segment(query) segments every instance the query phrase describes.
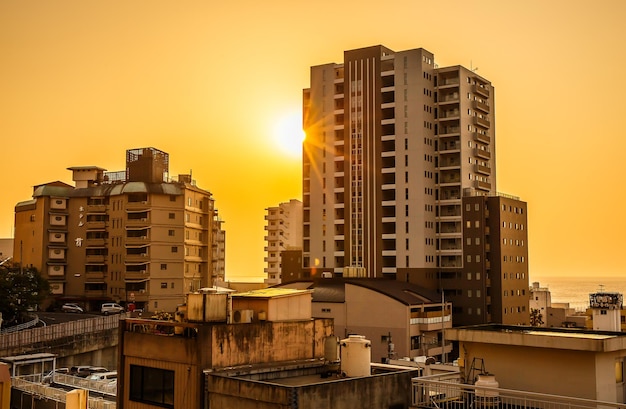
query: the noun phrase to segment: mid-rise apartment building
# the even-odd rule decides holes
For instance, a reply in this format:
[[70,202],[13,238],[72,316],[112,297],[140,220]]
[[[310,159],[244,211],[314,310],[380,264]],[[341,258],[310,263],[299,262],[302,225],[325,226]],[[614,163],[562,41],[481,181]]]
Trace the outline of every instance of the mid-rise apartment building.
[[[408,280],[462,299],[462,287],[454,281],[465,272],[467,266],[463,204],[466,197],[496,197],[494,87],[475,71],[461,66],[438,67],[431,52],[421,48],[397,52],[379,45],[344,52],[344,62],[312,66],[310,87],[303,92],[304,126],[306,133],[303,154],[303,268],[330,269],[337,275],[358,270],[360,276]],[[486,284],[503,271],[487,270],[489,258],[483,258],[481,280]],[[457,309],[453,322],[463,325],[462,312]],[[505,295],[491,291],[492,301]],[[484,253],[487,240],[481,240]],[[488,253],[497,251],[493,245]]]
[[302,201],[293,199],[288,202],[281,203],[277,206],[267,208],[265,218],[266,222],[265,229],[267,233],[264,238],[266,243],[265,250],[266,255],[264,260],[266,264],[264,271],[267,276],[265,281],[268,285],[272,285],[281,283],[282,262],[282,255],[284,251],[301,249],[302,243]]
[[223,263],[215,266],[214,247],[223,246],[223,236],[211,193],[198,187],[189,175],[181,175],[175,180],[169,180],[169,154],[153,148],[141,148],[126,151],[126,171],[108,172],[96,166],[71,167],[75,187],[59,181],[35,186],[32,199],[17,204],[15,208],[15,236],[14,261],[36,267],[51,284],[52,294],[58,302],[69,301],[80,303],[89,310],[99,310],[100,304],[107,301],[131,303],[145,310],[174,311],[176,306],[182,303],[187,292],[212,285],[215,280],[223,280]]

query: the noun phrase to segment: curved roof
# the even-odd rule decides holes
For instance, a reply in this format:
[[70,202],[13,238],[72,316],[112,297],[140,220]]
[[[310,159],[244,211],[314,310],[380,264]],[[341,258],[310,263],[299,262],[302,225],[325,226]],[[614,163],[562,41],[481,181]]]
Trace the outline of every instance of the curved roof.
[[312,281],[298,281],[281,285],[279,287],[297,289],[313,289],[313,302],[331,302],[340,303],[345,302],[345,285],[347,284],[362,287],[379,293],[394,299],[406,305],[431,304],[441,302],[441,296],[435,291],[429,290],[418,285],[401,281],[379,278],[333,278],[331,279],[322,279],[315,283]]

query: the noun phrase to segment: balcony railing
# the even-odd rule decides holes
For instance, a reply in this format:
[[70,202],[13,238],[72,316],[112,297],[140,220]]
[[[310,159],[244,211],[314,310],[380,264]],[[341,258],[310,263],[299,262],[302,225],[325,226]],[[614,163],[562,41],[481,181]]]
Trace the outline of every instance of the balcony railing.
[[473,385],[462,383],[460,372],[455,372],[415,378],[412,379],[412,403],[411,408],[432,408],[441,409],[445,408],[464,409],[477,408],[488,409],[587,409],[595,408],[616,409],[622,409],[626,408],[625,404],[584,399],[555,395]]

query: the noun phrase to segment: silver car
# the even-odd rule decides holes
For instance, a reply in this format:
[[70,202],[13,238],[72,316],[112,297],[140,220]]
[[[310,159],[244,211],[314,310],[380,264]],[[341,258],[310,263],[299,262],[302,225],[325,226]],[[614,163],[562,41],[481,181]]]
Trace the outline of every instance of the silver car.
[[104,303],[106,304],[102,304],[101,311],[102,314],[107,315],[112,314],[116,314],[120,313],[124,311],[123,307],[116,303]]
[[80,306],[74,303],[65,303],[61,308],[62,312],[81,313],[85,312],[84,311]]

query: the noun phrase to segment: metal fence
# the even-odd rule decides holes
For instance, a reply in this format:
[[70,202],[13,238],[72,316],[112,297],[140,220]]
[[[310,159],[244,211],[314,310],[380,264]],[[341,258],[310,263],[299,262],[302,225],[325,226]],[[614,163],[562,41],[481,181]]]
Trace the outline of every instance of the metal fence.
[[[12,378],[12,387],[41,399],[49,399],[58,402],[66,403],[66,395],[68,391],[45,384],[41,383],[41,374],[37,374],[35,375],[22,376]],[[115,409],[117,404],[113,401],[107,400],[101,397],[90,397],[88,399],[88,409]]]
[[626,404],[622,404],[554,395],[513,390],[465,384],[460,382],[460,373],[452,374],[438,375],[416,378],[412,379],[412,408],[455,409],[592,409],[626,409]]
[[83,334],[103,331],[118,327],[120,318],[124,317],[125,313],[116,315],[97,317],[85,319],[24,330],[17,332],[4,334],[0,334],[0,353],[18,348],[23,348],[29,345],[48,342],[67,337]]
[[31,319],[31,320],[25,323],[15,326],[10,327],[0,330],[0,334],[12,333],[13,332],[21,331],[25,329],[31,328],[37,325],[40,321],[38,316],[34,314],[28,314]]

